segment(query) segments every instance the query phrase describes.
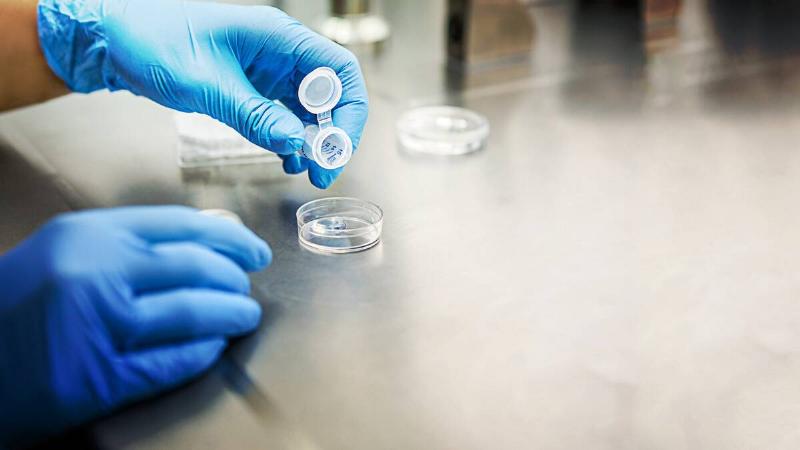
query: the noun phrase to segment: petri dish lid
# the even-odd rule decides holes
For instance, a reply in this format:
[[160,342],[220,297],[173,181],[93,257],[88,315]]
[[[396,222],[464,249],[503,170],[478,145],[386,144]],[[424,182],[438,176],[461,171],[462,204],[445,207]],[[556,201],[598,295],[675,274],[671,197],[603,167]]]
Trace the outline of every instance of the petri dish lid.
[[397,123],[398,140],[403,149],[411,153],[450,156],[462,155],[478,151],[484,147],[490,132],[489,122],[484,116],[468,109],[450,106],[424,106],[409,110],[400,117]]
[[319,114],[333,109],[338,103],[341,98],[342,92],[342,84],[335,72],[331,68],[325,67],[320,67],[311,72],[303,78],[298,89],[298,97],[301,104],[310,112],[314,114]]
[[299,242],[305,247],[318,252],[334,254],[342,254],[358,252],[371,248],[379,242],[382,233],[383,213],[380,207],[371,202],[355,198],[341,197],[330,197],[311,201],[301,206],[296,212]]

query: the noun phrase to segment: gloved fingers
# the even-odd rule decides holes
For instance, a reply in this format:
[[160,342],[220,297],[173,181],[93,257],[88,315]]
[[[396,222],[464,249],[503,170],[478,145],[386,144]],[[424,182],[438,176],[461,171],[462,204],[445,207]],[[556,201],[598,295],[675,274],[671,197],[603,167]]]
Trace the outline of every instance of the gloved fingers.
[[303,158],[296,154],[292,154],[288,155],[278,155],[283,161],[283,169],[285,173],[295,175],[304,172],[308,167],[308,160],[305,158]]
[[254,300],[243,295],[206,289],[183,289],[145,295],[131,303],[132,312],[130,319],[132,326],[126,327],[125,334],[122,338],[126,348],[139,348],[173,342],[201,339],[216,336],[238,336],[251,331],[257,327],[261,317],[261,306]]
[[[354,150],[358,147],[364,127],[368,118],[369,102],[365,81],[357,59],[350,51],[315,33],[311,32],[311,36],[304,40],[299,46],[304,49],[299,52],[300,57],[297,63],[297,69],[303,77],[318,67],[325,66],[332,68],[337,74],[342,83],[342,97],[333,111],[333,124],[347,132],[353,142]],[[293,101],[287,100],[287,105],[293,106]],[[294,98],[296,93],[289,97]]]
[[322,168],[315,162],[294,154],[292,155],[279,155],[283,161],[283,169],[288,174],[298,174],[308,170],[308,177],[310,182],[316,187],[320,189],[325,189],[329,187],[342,172],[344,168],[339,168],[331,170]]
[[[318,67],[329,67],[335,71],[340,79],[343,87],[341,100],[334,110],[334,125],[344,129],[350,136],[356,148],[360,140],[360,136],[367,118],[368,104],[368,96],[365,82],[357,59],[352,52],[307,28],[295,19],[278,10],[263,9],[268,16],[261,21],[255,20],[249,25],[250,35],[264,38],[264,23],[270,23],[272,29],[276,30],[267,43],[270,51],[263,51],[252,59],[245,61],[247,76],[260,91],[279,99],[301,119],[307,122],[315,122],[315,117],[304,109],[297,99],[297,90],[303,78]],[[337,110],[342,111],[337,118]]]
[[[303,125],[299,118],[285,107],[264,97],[256,90],[242,73],[241,76],[232,77],[232,84],[222,87],[220,94],[223,98],[223,103],[231,105],[218,116],[213,111],[211,115],[237,130],[241,135],[253,143],[263,148],[278,154],[292,154],[299,150],[303,145],[305,133]],[[233,115],[227,112],[234,111]]]
[[173,289],[185,287],[207,288],[245,294],[249,292],[250,286],[249,279],[244,271],[233,261],[225,256],[199,244],[187,242],[165,243],[152,245],[146,255],[131,265],[128,271],[131,285],[136,292]]
[[336,169],[325,169],[321,167],[313,161],[308,161],[308,177],[310,182],[316,187],[320,189],[326,189],[331,186],[344,169],[344,166]]
[[221,253],[234,261],[247,271],[255,271],[266,267],[271,261],[271,251],[268,245],[245,226],[222,218],[201,214],[196,209],[180,206],[149,206],[147,207],[126,207],[88,212],[80,214],[96,214],[97,217],[117,225],[121,225],[139,237],[151,243],[187,241],[207,246]]
[[343,99],[336,108],[332,112],[332,119],[334,124],[345,131],[352,140],[354,152],[358,148],[361,138],[368,116],[368,101],[365,94],[364,97],[353,98],[352,95],[348,100]]
[[[341,76],[342,72],[346,71],[349,65],[355,62],[357,67],[357,60],[353,53],[329,39],[311,30],[295,19],[281,12],[277,12],[279,16],[272,19],[274,29],[279,30],[268,44],[283,56],[293,58],[293,67],[299,77],[294,80],[295,90],[305,75],[322,66],[330,67]],[[272,57],[274,52],[266,52],[260,56],[266,58]],[[258,34],[263,34],[263,27],[253,29]],[[350,80],[342,79],[343,85]],[[259,65],[257,57],[253,64]]]
[[127,353],[123,355],[118,367],[120,381],[122,392],[120,396],[123,403],[129,402],[145,398],[177,386],[197,377],[211,367],[215,361],[219,358],[227,344],[226,338],[214,337],[207,339]]
[[[368,114],[368,102],[362,79],[362,83],[363,96],[357,93],[353,95],[345,102],[344,98],[333,111],[333,123],[338,127],[343,129],[352,139],[354,151],[358,148]],[[307,169],[310,182],[319,189],[326,189],[331,186],[342,172],[344,168],[332,169],[324,169],[314,162],[295,155],[283,156],[283,166],[286,173],[294,174],[299,173]],[[361,78],[360,71],[356,74],[347,76]],[[293,104],[294,100],[286,100],[287,105]]]
[[[297,81],[297,86],[295,86],[291,83],[286,83],[294,86],[290,90],[291,92],[280,98],[281,103],[290,110],[305,124],[317,124],[317,119],[316,114],[313,114],[307,110],[305,108],[299,101],[297,96],[300,81]],[[301,76],[299,80],[303,80]]]

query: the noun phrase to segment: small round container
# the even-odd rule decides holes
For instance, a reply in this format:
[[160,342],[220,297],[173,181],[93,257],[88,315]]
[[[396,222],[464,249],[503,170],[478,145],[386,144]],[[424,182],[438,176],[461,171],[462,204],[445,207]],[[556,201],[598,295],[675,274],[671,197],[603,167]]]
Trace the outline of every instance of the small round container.
[[205,210],[201,210],[200,213],[205,215],[219,217],[236,223],[243,224],[241,218],[236,214],[228,210],[222,209],[207,209]]
[[473,111],[459,107],[445,106],[426,106],[412,109],[403,114],[397,122],[397,131],[399,143],[405,151],[414,154],[423,154],[443,156],[454,156],[468,154],[484,148],[490,131],[488,120],[483,116]]
[[335,71],[327,67],[318,67],[303,78],[298,89],[298,99],[305,109],[317,116],[317,125],[310,125],[306,127],[305,144],[299,153],[304,157],[313,160],[323,168],[328,169],[335,169],[343,166],[352,158],[353,146],[351,139],[344,130],[334,126],[332,120],[332,111],[341,99],[343,89],[342,84]]
[[341,129],[336,127],[329,127],[321,129],[316,125],[308,125],[305,130],[305,141],[301,152],[303,156],[314,161],[321,167],[325,169],[335,169],[343,166],[351,159],[353,150],[352,142],[348,135]]
[[382,231],[383,215],[382,209],[373,203],[355,198],[339,197],[333,197],[310,201],[299,208],[296,212],[299,242],[307,248],[324,253],[341,254],[351,253],[366,250],[374,246],[379,242]]

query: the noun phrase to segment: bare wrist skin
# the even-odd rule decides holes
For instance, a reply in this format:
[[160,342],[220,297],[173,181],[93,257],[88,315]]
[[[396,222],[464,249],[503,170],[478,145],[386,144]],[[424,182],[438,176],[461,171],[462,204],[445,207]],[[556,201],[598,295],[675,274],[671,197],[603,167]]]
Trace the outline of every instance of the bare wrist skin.
[[44,101],[68,93],[67,87],[53,72],[48,65],[40,47],[37,29],[37,0],[0,0],[0,112]]

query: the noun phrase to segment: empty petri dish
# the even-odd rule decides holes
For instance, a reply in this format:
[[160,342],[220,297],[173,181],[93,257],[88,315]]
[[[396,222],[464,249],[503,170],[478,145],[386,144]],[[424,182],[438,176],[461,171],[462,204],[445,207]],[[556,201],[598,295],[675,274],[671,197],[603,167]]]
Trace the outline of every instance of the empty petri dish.
[[379,242],[382,231],[383,215],[382,209],[373,203],[355,198],[341,197],[333,197],[310,201],[299,208],[296,212],[299,242],[307,248],[325,253],[340,254],[358,252],[371,248]]
[[490,131],[488,120],[482,115],[470,110],[458,107],[448,106],[425,106],[412,109],[403,114],[397,122],[397,130],[399,142],[403,149],[411,153],[450,156],[462,155],[478,151],[484,147]]
[[236,214],[228,210],[222,209],[207,209],[199,211],[201,214],[218,217],[231,221],[236,223],[243,224],[241,218]]

